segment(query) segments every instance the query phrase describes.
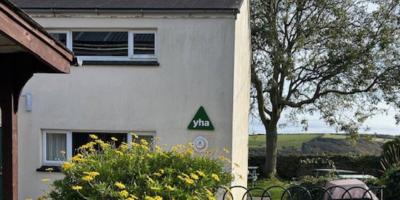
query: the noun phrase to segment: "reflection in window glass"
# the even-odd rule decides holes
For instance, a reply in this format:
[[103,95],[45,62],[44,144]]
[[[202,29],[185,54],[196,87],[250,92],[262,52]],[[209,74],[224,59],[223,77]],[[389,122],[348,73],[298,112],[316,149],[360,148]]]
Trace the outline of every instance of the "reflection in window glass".
[[66,159],[66,155],[65,155],[67,147],[66,142],[67,138],[66,134],[55,134],[47,133],[46,136],[46,160],[49,161],[65,161]]
[[74,156],[78,151],[79,147],[93,140],[90,138],[90,134],[93,134],[97,136],[97,137],[105,142],[112,142],[111,138],[114,137],[119,141],[114,142],[117,147],[123,142],[127,143],[127,134],[123,133],[84,133],[74,132],[72,135],[72,148]]
[[155,34],[153,33],[135,33],[134,36],[134,54],[137,55],[154,55],[155,53]]
[[132,137],[132,141],[133,143],[137,143],[140,144],[142,139],[146,141],[149,145],[149,147],[151,147],[152,149],[154,141],[154,137],[152,136],[142,135],[138,135],[138,137],[136,138]]
[[66,47],[67,43],[67,34],[65,33],[50,33],[50,35],[61,43],[65,45]]
[[128,32],[73,32],[73,50],[75,55],[86,56],[128,56]]

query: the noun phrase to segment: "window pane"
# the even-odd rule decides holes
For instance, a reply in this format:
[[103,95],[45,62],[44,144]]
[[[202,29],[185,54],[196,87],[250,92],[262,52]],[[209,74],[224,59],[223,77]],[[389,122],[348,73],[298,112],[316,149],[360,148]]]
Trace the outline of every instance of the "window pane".
[[146,141],[148,144],[148,148],[149,146],[150,150],[154,150],[154,145],[155,147],[154,140],[154,136],[146,135],[138,135],[138,137],[136,138],[132,137],[132,143],[135,143],[140,144],[142,139]]
[[144,34],[139,33],[135,33],[134,36],[134,54],[139,55],[154,55],[155,53],[155,34],[151,33],[142,33]]
[[67,34],[65,33],[50,33],[51,37],[52,36],[61,43],[65,45],[67,45],[66,41],[67,39]]
[[66,159],[66,134],[55,134],[47,133],[46,136],[46,160],[51,161],[65,161]]
[[73,32],[73,50],[75,55],[86,56],[128,56],[128,32]]
[[114,137],[118,139],[118,141],[114,143],[118,146],[123,142],[127,143],[127,134],[125,133],[82,133],[74,132],[72,135],[72,142],[74,154],[76,154],[78,149],[83,145],[93,140],[89,137],[90,134],[94,134],[95,135],[100,139],[106,142],[110,142],[111,141],[111,137]]
[[138,138],[136,138],[132,137],[132,142],[137,143],[141,143],[139,142],[143,139],[146,140],[149,145],[152,146],[153,142],[153,136],[148,136],[138,135]]

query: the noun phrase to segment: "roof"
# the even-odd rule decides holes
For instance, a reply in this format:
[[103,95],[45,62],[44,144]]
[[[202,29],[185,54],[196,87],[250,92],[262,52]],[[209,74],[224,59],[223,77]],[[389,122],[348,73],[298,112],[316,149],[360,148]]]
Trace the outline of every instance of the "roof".
[[11,0],[16,4],[22,9],[37,10],[55,9],[66,10],[88,10],[92,9],[101,10],[231,10],[238,11],[242,4],[243,0]]
[[75,58],[72,52],[63,45],[57,41],[46,32],[43,27],[34,21],[26,14],[13,4],[7,0],[2,0],[0,3],[0,31],[3,42],[14,43],[37,58],[43,65],[47,65],[47,69],[52,69],[51,71],[68,73],[70,64],[73,64]]

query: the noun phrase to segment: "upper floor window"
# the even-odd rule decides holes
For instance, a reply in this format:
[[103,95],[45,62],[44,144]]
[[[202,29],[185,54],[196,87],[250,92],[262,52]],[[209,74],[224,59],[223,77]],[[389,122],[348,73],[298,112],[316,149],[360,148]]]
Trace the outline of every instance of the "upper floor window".
[[76,56],[123,56],[128,57],[128,32],[72,32],[73,44],[73,51]]
[[50,31],[50,34],[56,39],[67,46],[67,47],[73,51],[78,58],[84,61],[132,61],[155,60],[157,57],[156,31]]
[[54,37],[57,40],[66,46],[67,46],[67,33],[65,32],[53,32],[55,33],[50,32],[50,35]]
[[133,48],[134,46],[134,55],[154,55],[155,53],[155,34],[153,33],[134,33]]

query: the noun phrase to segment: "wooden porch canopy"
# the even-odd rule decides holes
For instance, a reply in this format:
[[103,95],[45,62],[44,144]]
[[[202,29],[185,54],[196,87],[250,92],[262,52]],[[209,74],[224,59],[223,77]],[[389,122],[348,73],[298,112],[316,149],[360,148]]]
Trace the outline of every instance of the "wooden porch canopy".
[[73,54],[60,43],[55,40],[39,25],[35,22],[27,15],[7,0],[0,0],[0,102],[2,122],[2,171],[3,183],[2,187],[4,200],[18,200],[18,146],[17,119],[18,101],[22,88],[34,73],[69,73],[69,69],[75,60]]

